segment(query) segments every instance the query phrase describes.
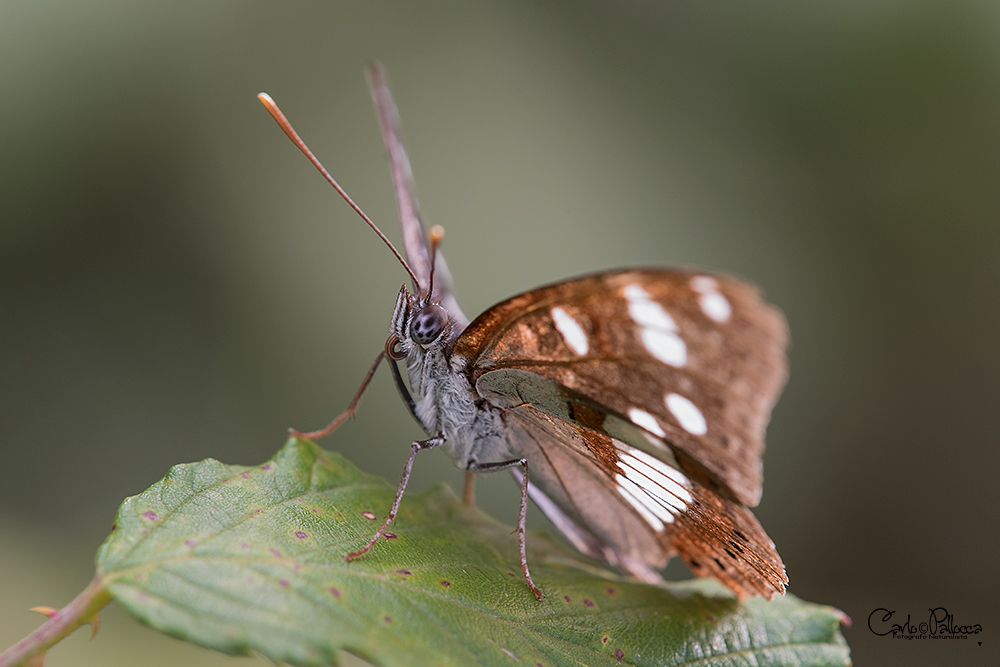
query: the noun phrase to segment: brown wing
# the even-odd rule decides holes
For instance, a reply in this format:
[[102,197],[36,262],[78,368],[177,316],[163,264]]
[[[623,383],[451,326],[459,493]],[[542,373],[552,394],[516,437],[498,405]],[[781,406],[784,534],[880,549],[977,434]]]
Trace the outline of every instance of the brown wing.
[[[698,576],[713,576],[743,599],[760,595],[771,599],[775,593],[783,593],[787,582],[783,564],[772,543],[751,512],[739,503],[723,498],[687,478],[672,467],[619,440],[553,416],[528,404],[505,411],[511,446],[529,461],[529,480],[545,494],[535,502],[574,543],[580,541],[577,523],[604,548],[598,555],[585,539],[583,552],[603,557],[640,578],[653,581],[670,556],[678,553]],[[557,505],[564,515],[546,508],[546,500]]]
[[532,290],[491,307],[468,326],[456,341],[454,353],[483,397],[505,408],[528,402],[562,419],[618,438],[682,469],[689,476],[725,497],[753,507],[761,499],[763,438],[770,413],[786,377],[786,323],[778,310],[762,301],[756,288],[730,277],[692,272],[654,269],[618,271],[587,276]]

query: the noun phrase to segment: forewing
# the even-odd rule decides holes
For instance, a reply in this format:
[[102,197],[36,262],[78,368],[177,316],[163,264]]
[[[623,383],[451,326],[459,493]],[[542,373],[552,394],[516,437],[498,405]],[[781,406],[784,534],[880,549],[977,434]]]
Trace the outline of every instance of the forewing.
[[506,409],[526,402],[580,426],[618,437],[679,468],[720,495],[754,507],[761,497],[764,434],[770,413],[786,377],[786,324],[780,312],[763,301],[755,287],[730,277],[683,271],[654,269],[611,272],[576,278],[518,295],[487,310],[464,330],[453,351],[482,396]]
[[[529,460],[529,480],[566,515],[552,521],[575,543],[580,540],[577,522],[604,547],[603,557],[642,579],[653,580],[672,554],[679,554],[697,575],[715,577],[743,599],[760,595],[771,599],[775,593],[783,593],[787,582],[784,566],[771,541],[749,509],[736,502],[721,497],[686,476],[673,467],[620,440],[551,415],[527,404],[507,410],[508,439],[516,454]],[[594,548],[580,549],[593,556]]]

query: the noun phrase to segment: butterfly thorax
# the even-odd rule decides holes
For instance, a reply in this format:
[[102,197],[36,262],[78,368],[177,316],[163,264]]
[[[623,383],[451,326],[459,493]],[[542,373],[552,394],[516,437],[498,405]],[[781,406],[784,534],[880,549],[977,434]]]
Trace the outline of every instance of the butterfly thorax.
[[463,370],[453,357],[454,343],[461,331],[458,322],[434,299],[412,295],[404,286],[400,291],[390,327],[391,339],[401,356],[405,355],[407,372],[416,417],[429,435],[445,435],[447,442],[445,448],[458,467],[468,468],[478,463],[503,461],[511,457],[501,411],[478,396]]

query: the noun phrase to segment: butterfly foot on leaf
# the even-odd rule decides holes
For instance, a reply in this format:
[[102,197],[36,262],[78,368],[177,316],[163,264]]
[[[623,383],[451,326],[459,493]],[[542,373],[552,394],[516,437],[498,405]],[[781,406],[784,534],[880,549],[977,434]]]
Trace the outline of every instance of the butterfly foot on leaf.
[[526,580],[527,585],[538,601],[541,601],[545,599],[545,596],[539,588],[531,581],[530,576]]
[[433,448],[439,446],[445,442],[445,437],[441,434],[421,441],[411,442],[411,453],[406,463],[390,510],[386,519],[367,543],[360,549],[345,555],[345,560],[349,562],[367,553],[383,534],[390,523],[394,521],[398,512],[399,506],[410,476],[416,455],[420,451]]
[[293,428],[289,428],[288,431],[289,436],[297,439],[306,440],[316,440],[328,434],[327,429],[323,429],[315,431],[303,432]]
[[359,550],[345,554],[344,559],[346,562],[350,562],[366,554],[382,535],[383,531],[380,529],[371,539],[370,541]]
[[326,436],[333,432],[339,424],[339,421],[335,420],[335,422],[325,428],[313,431],[305,432],[300,431],[294,428],[289,428],[288,432],[290,436],[298,439],[309,440],[317,440]]

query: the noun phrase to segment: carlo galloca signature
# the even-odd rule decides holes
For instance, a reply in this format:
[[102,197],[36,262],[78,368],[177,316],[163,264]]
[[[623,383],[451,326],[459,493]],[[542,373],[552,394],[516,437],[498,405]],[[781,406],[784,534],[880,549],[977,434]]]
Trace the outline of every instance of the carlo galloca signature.
[[872,633],[878,636],[891,636],[898,639],[968,639],[983,632],[981,624],[960,624],[955,622],[954,615],[949,613],[945,607],[930,608],[927,620],[912,620],[910,613],[903,619],[896,611],[883,608],[878,608],[872,611],[868,618],[868,626]]

